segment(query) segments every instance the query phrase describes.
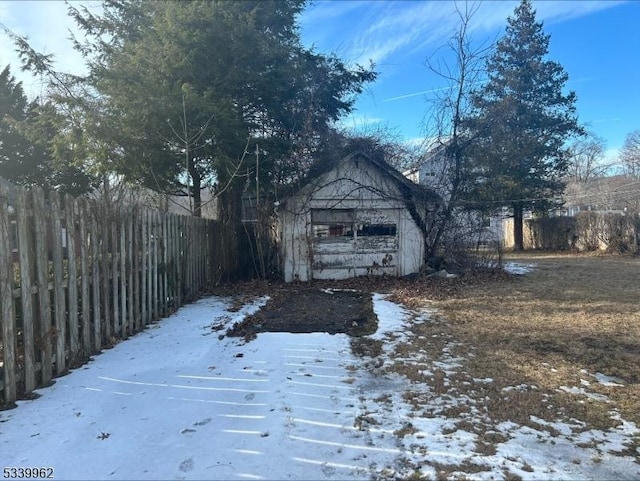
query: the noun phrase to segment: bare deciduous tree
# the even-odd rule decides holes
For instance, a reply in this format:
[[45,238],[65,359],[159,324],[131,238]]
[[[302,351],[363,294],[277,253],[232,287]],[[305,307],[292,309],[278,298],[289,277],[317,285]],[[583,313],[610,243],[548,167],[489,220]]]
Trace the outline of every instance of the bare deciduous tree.
[[570,147],[569,153],[570,157],[568,172],[569,181],[585,184],[598,177],[604,176],[611,165],[604,163],[606,144],[605,140],[590,132],[586,137],[577,139]]
[[640,130],[635,130],[628,134],[620,154],[620,158],[625,174],[636,178],[640,178]]
[[440,194],[446,203],[433,227],[430,237],[430,244],[427,249],[429,256],[442,251],[444,234],[450,230],[455,220],[455,212],[463,207],[466,188],[470,178],[468,174],[472,168],[469,150],[472,140],[465,132],[464,123],[471,110],[470,100],[473,89],[479,82],[484,71],[485,58],[491,48],[484,45],[477,47],[473,46],[469,34],[471,19],[480,6],[478,2],[466,3],[461,7],[456,4],[456,10],[460,23],[459,28],[444,47],[445,54],[453,56],[453,62],[441,59],[434,60],[434,55],[426,60],[426,67],[447,83],[447,87],[436,92],[430,116],[426,121],[426,129],[432,142],[428,147],[426,162],[431,162],[433,169],[428,184]]

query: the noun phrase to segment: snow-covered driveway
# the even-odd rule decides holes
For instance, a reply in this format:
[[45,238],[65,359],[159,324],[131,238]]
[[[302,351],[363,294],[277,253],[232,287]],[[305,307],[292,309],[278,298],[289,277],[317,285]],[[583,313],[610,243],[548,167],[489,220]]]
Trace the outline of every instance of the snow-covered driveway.
[[54,386],[40,391],[42,398],[20,404],[17,409],[0,413],[0,450],[4,466],[53,467],[56,479],[314,479],[356,477],[365,478],[396,458],[400,452],[391,442],[373,445],[370,432],[353,426],[361,406],[352,375],[357,361],[350,352],[349,339],[346,335],[264,333],[248,344],[236,338],[218,339],[219,332],[210,329],[223,318],[231,323],[257,308],[257,303],[234,313],[226,312],[224,301],[210,297],[184,308],[170,318],[95,358],[91,363],[58,380]]
[[[263,333],[247,344],[240,338],[218,337],[227,330],[213,330],[213,326],[229,325],[256,311],[265,300],[258,300],[236,312],[229,311],[230,302],[216,297],[200,300],[96,358],[40,392],[41,399],[20,402],[17,409],[0,412],[0,457],[3,467],[52,467],[54,479],[406,479],[413,474],[429,477],[464,477],[477,479],[640,479],[640,465],[630,456],[614,455],[628,438],[639,434],[635,426],[625,422],[614,432],[584,431],[574,435],[571,426],[555,425],[560,437],[509,422],[494,429],[500,439],[493,454],[479,452],[477,435],[455,425],[458,420],[437,410],[465,403],[476,406],[476,399],[439,394],[426,383],[415,383],[381,368],[392,354],[394,345],[408,337],[405,322],[429,322],[428,314],[414,315],[374,294],[374,308],[379,320],[379,330],[370,338],[384,341],[382,354],[376,358],[354,356],[348,335]],[[449,374],[461,368],[461,359],[446,354],[435,359],[418,347],[410,359],[394,359],[427,371],[437,368]],[[414,407],[402,396],[407,390],[425,400],[426,405]],[[491,379],[472,380],[483,384]]]

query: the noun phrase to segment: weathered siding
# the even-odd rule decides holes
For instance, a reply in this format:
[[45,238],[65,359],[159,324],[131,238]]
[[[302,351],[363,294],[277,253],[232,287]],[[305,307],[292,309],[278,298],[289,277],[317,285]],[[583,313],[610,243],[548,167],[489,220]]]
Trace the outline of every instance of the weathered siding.
[[[354,209],[355,215],[349,231],[351,235],[347,237],[330,237],[322,238],[312,235],[312,271],[313,278],[347,278],[356,275],[384,273],[390,275],[397,275],[398,271],[397,259],[398,255],[398,225],[399,209],[364,209]],[[391,235],[365,235],[360,233],[366,229],[359,226],[382,225],[394,226],[395,233]]]

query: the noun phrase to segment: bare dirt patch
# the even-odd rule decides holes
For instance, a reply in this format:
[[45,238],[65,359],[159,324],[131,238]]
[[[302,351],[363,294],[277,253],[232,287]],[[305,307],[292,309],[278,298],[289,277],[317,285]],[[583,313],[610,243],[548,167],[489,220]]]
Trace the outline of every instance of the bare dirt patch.
[[410,307],[421,305],[424,300],[443,300],[455,295],[459,295],[471,286],[488,282],[505,282],[513,277],[499,269],[490,269],[482,271],[471,272],[454,279],[423,276],[409,279],[401,279],[382,276],[362,277],[336,281],[315,281],[285,284],[281,282],[253,281],[218,287],[209,293],[233,299],[231,309],[240,307],[256,297],[266,296],[270,298],[266,305],[256,313],[233,325],[225,333],[229,336],[244,337],[248,342],[261,332],[278,332],[307,333],[311,332],[344,333],[353,336],[352,345],[353,352],[360,356],[377,357],[382,351],[382,341],[365,338],[377,330],[377,319],[373,311],[372,296],[374,292],[391,294],[393,298]]
[[298,286],[290,289],[280,289],[273,293],[266,305],[255,314],[232,326],[226,334],[232,336],[241,336],[251,340],[259,332],[286,332],[297,333],[326,332],[330,334],[345,333],[355,337],[374,333],[377,328],[377,322],[370,293],[357,290]]

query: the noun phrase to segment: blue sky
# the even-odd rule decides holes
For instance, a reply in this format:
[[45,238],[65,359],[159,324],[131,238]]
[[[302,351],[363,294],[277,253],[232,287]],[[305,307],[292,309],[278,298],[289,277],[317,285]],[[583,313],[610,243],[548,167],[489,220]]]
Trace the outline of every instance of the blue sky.
[[[355,112],[343,122],[347,126],[362,129],[369,125],[385,126],[398,133],[410,143],[429,135],[422,122],[429,113],[433,91],[447,85],[424,66],[427,56],[437,61],[444,45],[458,26],[453,3],[449,1],[330,0],[314,2],[300,18],[301,34],[304,43],[320,52],[335,53],[348,62],[368,65],[372,59],[380,76],[358,99]],[[534,1],[534,6],[546,32],[551,35],[549,58],[562,64],[569,75],[568,88],[577,92],[579,119],[592,131],[605,139],[612,157],[622,145],[627,134],[640,126],[640,2],[594,1]],[[81,68],[78,58],[71,50],[68,31],[73,26],[62,1],[0,1],[0,21],[17,33],[27,35],[36,49],[55,54],[59,69],[76,72]],[[471,39],[479,44],[503,35],[507,17],[512,13],[518,1],[484,1],[471,21]],[[0,66],[11,62],[17,74],[17,62],[11,43],[4,35],[0,40]],[[39,95],[41,87],[37,79],[21,77],[28,95]]]
[[[447,1],[359,1],[319,1],[305,12],[301,20],[303,41],[323,52],[334,52],[347,61],[367,64],[369,58],[375,62],[380,78],[357,100],[357,110],[345,125],[364,129],[366,124],[382,124],[399,132],[409,141],[427,136],[423,121],[431,108],[434,91],[447,85],[445,81],[431,73],[424,65],[428,56],[435,60],[444,55],[442,47],[460,24],[454,13],[455,4]],[[533,1],[538,20],[543,22],[545,32],[551,35],[548,58],[562,64],[569,76],[568,88],[576,92],[579,119],[591,130],[606,140],[610,156],[623,145],[626,134],[640,126],[640,2],[588,1]],[[507,19],[517,5],[517,1],[481,2],[470,23],[472,41],[479,45],[503,35]]]

